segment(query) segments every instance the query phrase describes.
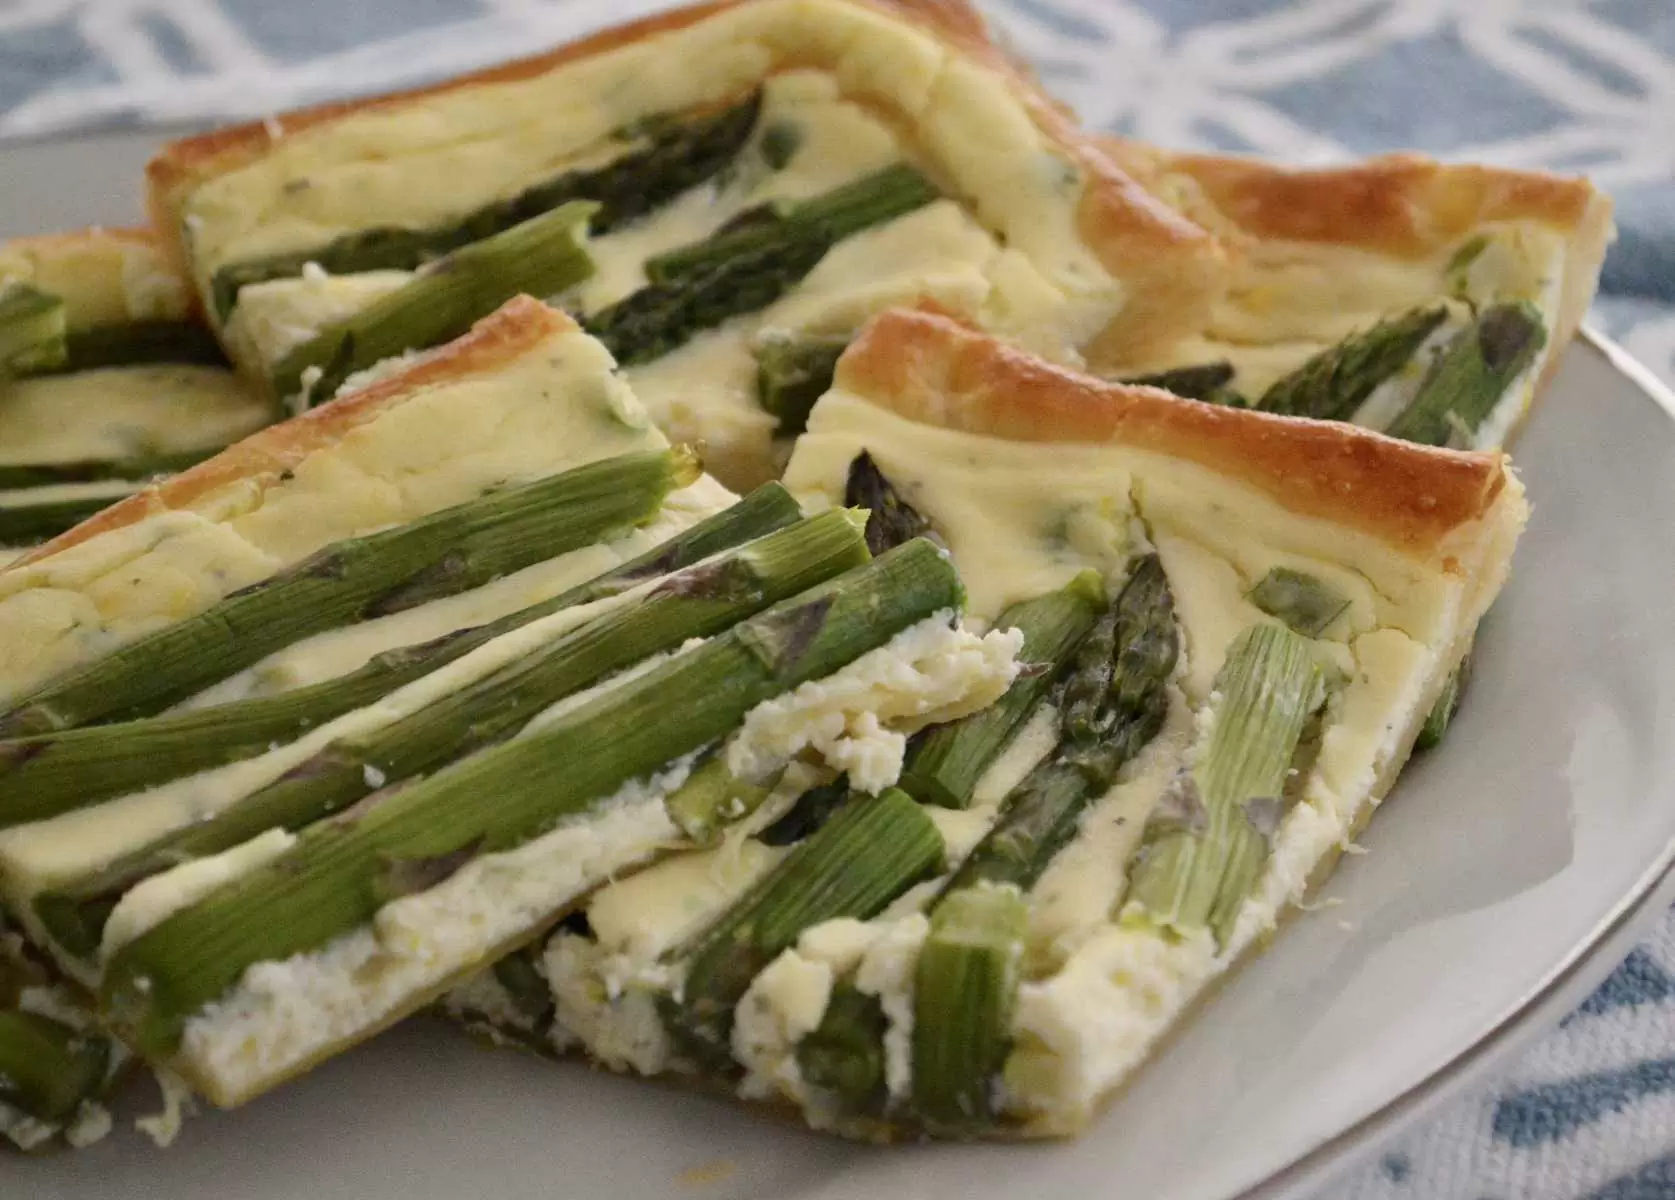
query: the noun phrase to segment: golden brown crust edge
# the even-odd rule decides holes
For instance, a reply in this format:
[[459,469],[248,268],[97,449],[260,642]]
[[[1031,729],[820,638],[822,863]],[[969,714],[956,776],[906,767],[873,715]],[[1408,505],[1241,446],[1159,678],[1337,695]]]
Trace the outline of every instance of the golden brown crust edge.
[[863,330],[840,361],[835,384],[912,420],[964,432],[1026,442],[1115,443],[1192,461],[1258,490],[1289,510],[1356,528],[1418,556],[1436,553],[1460,527],[1485,517],[1507,487],[1507,459],[1501,454],[1454,451],[1413,445],[1353,426],[1285,417],[1185,400],[1160,390],[1099,380],[1046,363],[954,321],[931,313],[900,310],[878,316]]
[[[1347,247],[1405,260],[1442,254],[1487,223],[1528,221],[1553,227],[1566,237],[1566,252],[1560,301],[1541,384],[1556,370],[1560,354],[1577,331],[1592,301],[1613,229],[1613,201],[1585,178],[1472,164],[1447,164],[1415,153],[1388,154],[1333,168],[1292,168],[1245,157],[1177,153],[1129,139],[1104,136],[1098,144],[1127,173],[1233,246],[1250,241],[1283,241]],[[1169,176],[1190,178],[1196,194],[1169,187]]]
[[[1110,345],[1123,354],[1134,355],[1189,331],[1223,285],[1222,251],[1214,238],[1152,195],[1079,130],[1065,108],[1042,90],[1031,74],[995,45],[981,16],[966,0],[841,0],[846,3],[882,11],[925,30],[956,51],[992,70],[1023,104],[1041,133],[1077,161],[1087,178],[1077,216],[1080,233],[1114,277],[1126,285],[1129,300],[1111,330]],[[191,266],[181,235],[183,206],[189,192],[201,182],[260,159],[276,136],[317,127],[363,112],[398,106],[463,88],[528,79],[569,63],[693,25],[717,13],[758,0],[712,0],[623,24],[543,53],[418,88],[298,110],[166,144],[147,166],[147,211],[176,267],[190,276]]]
[[464,336],[415,358],[401,369],[364,388],[329,401],[287,421],[264,428],[196,466],[135,493],[11,562],[0,573],[23,568],[98,536],[165,512],[188,510],[204,498],[246,479],[270,483],[320,448],[336,443],[350,431],[401,403],[422,389],[509,363],[549,337],[579,328],[569,316],[526,296],[518,296],[478,322]]

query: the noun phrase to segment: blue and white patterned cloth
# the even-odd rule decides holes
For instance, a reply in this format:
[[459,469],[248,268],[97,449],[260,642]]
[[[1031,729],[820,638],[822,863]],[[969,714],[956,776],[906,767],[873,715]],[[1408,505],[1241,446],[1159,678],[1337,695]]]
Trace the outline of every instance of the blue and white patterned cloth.
[[[1664,378],[1675,383],[1675,0],[988,0],[989,11],[1007,37],[1090,124],[1171,145],[1254,152],[1312,164],[1403,146],[1506,164],[1588,172],[1618,198],[1620,231],[1595,319]],[[416,82],[533,50],[600,24],[668,6],[654,0],[356,0],[0,0],[0,135],[262,113],[300,103]],[[1357,1200],[1675,1200],[1675,918],[1668,918],[1591,999],[1516,1064],[1495,1090],[1460,1101],[1333,1192]]]

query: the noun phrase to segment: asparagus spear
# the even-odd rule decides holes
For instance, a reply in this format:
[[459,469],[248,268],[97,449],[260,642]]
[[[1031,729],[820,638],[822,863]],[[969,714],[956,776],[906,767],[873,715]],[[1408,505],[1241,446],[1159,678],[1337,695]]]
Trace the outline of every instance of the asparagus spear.
[[646,276],[656,284],[700,275],[751,253],[780,249],[805,240],[822,241],[827,247],[852,234],[919,208],[938,198],[937,190],[919,171],[905,163],[897,163],[803,202],[762,214],[764,218],[656,256],[645,262]]
[[[79,884],[43,894],[34,903],[41,922],[70,954],[86,957],[96,951],[108,916],[123,893],[142,879],[189,858],[230,849],[272,828],[296,830],[345,810],[375,790],[420,776],[512,736],[543,709],[649,656],[673,651],[690,639],[714,635],[778,601],[867,560],[856,517],[836,509],[770,535],[746,547],[672,575],[638,602],[597,618],[511,666],[492,673],[415,712],[367,734],[335,741],[273,782],[216,813],[122,859]],[[743,814],[732,793],[711,795],[698,789],[682,789],[686,799],[678,811],[689,820],[715,824]]]
[[1121,382],[1136,386],[1156,387],[1184,397],[1210,403],[1243,407],[1245,402],[1230,386],[1236,371],[1230,362],[1223,360],[1204,364],[1169,369],[1164,371],[1125,378]]
[[1104,587],[1096,571],[1084,571],[1062,590],[1011,606],[996,619],[996,628],[1018,628],[1025,634],[1021,660],[1031,665],[995,704],[964,719],[926,731],[909,749],[899,785],[918,801],[950,808],[967,808],[979,780],[1032,715],[1105,605]]
[[1259,876],[1277,820],[1288,772],[1309,722],[1326,700],[1326,679],[1307,639],[1281,626],[1261,625],[1247,628],[1233,641],[1216,681],[1213,717],[1190,771],[1179,777],[1168,799],[1149,823],[1131,873],[1131,897],[1160,928],[1185,934],[1208,926],[1224,946],[1243,902]]
[[1472,659],[1469,652],[1457,668],[1450,674],[1442,692],[1422,726],[1415,743],[1415,749],[1421,751],[1433,749],[1442,742],[1453,719],[1458,710],[1470,678]]
[[699,333],[733,317],[766,308],[807,275],[833,245],[849,235],[917,209],[937,198],[934,186],[913,168],[899,163],[796,206],[782,216],[759,221],[649,260],[645,265],[650,284],[586,318],[583,323],[625,366],[650,361],[674,350]]
[[993,1080],[1003,1067],[1011,1042],[1010,1029],[1020,975],[1028,908],[1022,893],[1015,886],[981,884],[952,891],[933,911],[930,930],[917,962],[913,1048],[913,1107],[929,1130],[942,1134],[965,1134],[988,1127],[994,1119]]
[[66,358],[66,313],[61,299],[19,281],[9,280],[0,284],[0,374],[13,375],[31,373],[60,365]]
[[0,504],[0,546],[26,546],[45,540],[69,529],[123,498],[125,492],[102,492],[96,495],[54,500],[32,501],[25,494]]
[[78,371],[109,367],[164,363],[227,366],[228,359],[210,329],[195,321],[156,319],[131,321],[70,331],[66,335],[66,358],[54,371]]
[[573,200],[589,200],[600,205],[591,225],[599,235],[656,209],[684,191],[711,178],[734,160],[756,126],[762,98],[758,90],[739,102],[686,118],[641,123],[641,130],[623,132],[646,143],[599,167],[570,170],[530,187],[511,198],[486,205],[449,224],[427,229],[380,227],[350,233],[321,247],[223,266],[212,277],[212,303],[218,318],[224,323],[236,303],[238,291],[248,284],[300,275],[310,261],[337,275],[384,269],[412,269],[463,246],[493,236]]
[[1156,554],[1139,561],[1124,588],[1075,653],[1060,694],[1061,741],[1006,799],[999,820],[950,878],[932,907],[931,929],[917,965],[913,1035],[913,1103],[916,1114],[931,1130],[959,1134],[981,1129],[993,1120],[992,1081],[1006,1057],[1027,908],[1023,897],[1073,835],[1085,810],[1111,787],[1120,768],[1160,732],[1168,710],[1167,684],[1179,654],[1180,637],[1167,578]]
[[855,1113],[877,1113],[887,1102],[885,1040],[887,1020],[879,997],[859,990],[850,979],[834,984],[821,1024],[798,1043],[794,1054],[804,1082],[842,1100],[848,1111]]
[[1429,445],[1472,444],[1475,433],[1515,379],[1526,369],[1546,342],[1546,332],[1539,310],[1526,301],[1489,306],[1449,341],[1430,366],[1414,398],[1386,431],[1392,436]]
[[[567,203],[504,231],[465,246],[426,266],[409,282],[287,353],[271,371],[273,391],[282,398],[297,395],[306,385],[312,402],[330,398],[351,374],[409,350],[427,349],[464,334],[474,322],[516,295],[551,296],[587,279],[595,269],[585,245],[589,218],[598,210],[590,201]],[[304,374],[318,368],[320,377],[306,384]]]
[[758,400],[764,410],[779,418],[778,433],[784,437],[803,433],[813,404],[831,387],[837,363],[850,339],[846,336],[783,335],[765,338],[756,349],[758,368]]
[[397,528],[335,543],[290,568],[231,595],[204,612],[142,638],[42,688],[0,718],[0,738],[15,738],[107,720],[149,715],[299,639],[324,630],[394,612],[469,589],[508,572],[623,531],[655,514],[669,491],[694,480],[700,467],[691,451],[677,450],[619,456],[459,504]]
[[869,452],[864,451],[851,462],[846,482],[845,504],[867,509],[870,514],[867,529],[868,546],[875,555],[918,536],[935,536],[931,524],[905,500],[877,466]]
[[1406,366],[1429,336],[1447,317],[1446,307],[1420,308],[1381,323],[1322,351],[1270,386],[1255,406],[1264,411],[1329,420],[1349,420],[1377,386]]
[[757,835],[757,840],[766,845],[780,847],[791,846],[803,841],[826,824],[832,815],[847,804],[853,796],[845,776],[829,783],[814,787],[803,793],[783,815]]
[[36,463],[0,464],[0,489],[21,489],[62,484],[117,480],[143,481],[179,472],[218,453],[221,447],[167,454],[140,454],[120,459],[90,459]]
[[893,787],[876,796],[856,795],[715,921],[675,952],[674,959],[687,965],[679,997],[665,996],[661,1004],[666,1027],[686,1052],[702,1062],[717,1064],[729,1063],[734,1008],[753,978],[809,926],[838,917],[870,918],[902,892],[940,867],[944,851],[942,838],[924,810],[905,793]]
[[105,1009],[143,1053],[159,1057],[175,1050],[187,1019],[233,986],[250,965],[313,950],[370,920],[387,897],[389,871],[404,864],[462,864],[470,855],[495,853],[518,845],[568,819],[581,819],[620,787],[722,737],[756,704],[835,670],[914,623],[962,602],[960,584],[952,566],[933,544],[916,541],[763,612],[710,641],[584,703],[529,736],[489,749],[305,831],[293,850],[167,919],[120,950],[107,965],[101,993]]
[[713,755],[692,771],[685,783],[666,798],[665,807],[672,821],[694,845],[708,845],[716,841],[723,827],[757,810],[772,791],[777,779],[760,784],[739,779],[730,772],[722,758]]
[[19,1108],[28,1115],[44,1122],[59,1123],[73,1116],[82,1102],[95,1098],[105,1083],[110,1063],[110,1046],[104,1039],[32,1012],[0,1010],[0,1100]]
[[1254,607],[1279,619],[1292,629],[1306,637],[1319,637],[1350,605],[1350,599],[1314,576],[1288,568],[1276,567],[1270,570],[1247,595]]
[[[0,828],[47,818],[213,766],[257,755],[458,659],[495,638],[564,609],[602,599],[650,578],[667,574],[791,524],[799,515],[797,503],[779,483],[762,486],[735,504],[641,556],[573,588],[478,627],[454,631],[425,643],[387,650],[346,675],[271,696],[263,696],[183,713],[88,727],[0,742]],[[178,858],[193,851],[170,836],[141,853],[148,861]]]

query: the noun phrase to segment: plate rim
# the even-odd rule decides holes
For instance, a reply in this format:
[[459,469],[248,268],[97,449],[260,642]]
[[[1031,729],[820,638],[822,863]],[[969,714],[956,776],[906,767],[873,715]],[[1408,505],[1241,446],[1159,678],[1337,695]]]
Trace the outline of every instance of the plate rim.
[[[1650,866],[1609,911],[1489,1030],[1442,1066],[1256,1184],[1228,1196],[1227,1200],[1304,1200],[1362,1164],[1393,1139],[1507,1064],[1509,1059],[1545,1033],[1604,981],[1662,913],[1675,903],[1675,836],[1673,832]],[[1580,326],[1578,340],[1603,358],[1611,369],[1634,385],[1641,396],[1675,422],[1675,389],[1592,323]]]

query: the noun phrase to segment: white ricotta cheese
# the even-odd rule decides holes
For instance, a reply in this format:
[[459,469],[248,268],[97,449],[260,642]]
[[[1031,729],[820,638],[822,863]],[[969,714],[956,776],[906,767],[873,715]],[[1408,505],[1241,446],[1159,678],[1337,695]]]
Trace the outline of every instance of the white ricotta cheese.
[[754,709],[727,750],[728,769],[741,778],[762,779],[804,749],[814,748],[833,769],[848,772],[852,785],[873,793],[894,783],[900,772],[907,731],[965,715],[992,704],[1016,678],[1023,635],[1017,630],[992,631],[980,637],[950,623],[953,614],[944,612],[915,625],[830,676],[809,682]]

